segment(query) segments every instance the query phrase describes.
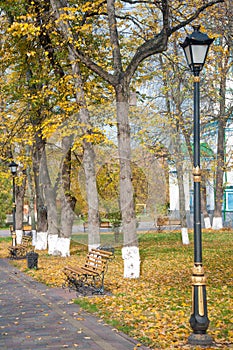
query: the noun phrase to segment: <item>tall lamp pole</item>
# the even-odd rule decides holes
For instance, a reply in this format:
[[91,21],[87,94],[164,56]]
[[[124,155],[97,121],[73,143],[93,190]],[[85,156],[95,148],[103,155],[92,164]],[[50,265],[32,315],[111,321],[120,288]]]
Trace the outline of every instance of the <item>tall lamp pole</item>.
[[16,246],[16,204],[15,187],[15,177],[17,173],[17,170],[18,164],[16,164],[13,160],[9,165],[11,172],[13,180],[13,186],[12,184],[13,194],[13,198],[12,196],[13,202],[13,208],[12,212],[13,216],[13,223],[12,240],[12,246]]
[[193,333],[188,337],[188,342],[193,345],[210,345],[212,342],[212,338],[206,332],[209,325],[209,321],[207,311],[206,288],[206,278],[204,274],[204,269],[202,263],[202,241],[201,218],[201,194],[200,190],[201,180],[200,155],[200,79],[199,75],[205,63],[209,48],[214,39],[209,38],[208,35],[199,31],[200,27],[199,25],[193,27],[194,31],[191,35],[187,36],[184,42],[180,44],[184,51],[188,65],[194,76],[194,130],[193,128],[194,136],[193,172],[194,194],[194,264],[192,278],[192,313],[190,319],[190,323]]

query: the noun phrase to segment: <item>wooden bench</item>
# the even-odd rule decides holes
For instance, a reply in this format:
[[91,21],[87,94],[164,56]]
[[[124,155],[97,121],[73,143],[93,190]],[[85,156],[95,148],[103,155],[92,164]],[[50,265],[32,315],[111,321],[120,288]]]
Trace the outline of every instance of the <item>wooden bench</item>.
[[174,219],[167,217],[158,217],[157,220],[157,226],[160,232],[161,228],[161,227],[166,226],[179,226],[181,225],[181,221],[178,219]]
[[31,237],[32,231],[32,226],[30,225],[24,225],[23,228],[23,235],[30,235]]
[[[99,227],[102,228],[112,228],[112,224],[108,221],[102,221],[104,222],[100,222]],[[84,232],[86,232],[86,231],[88,227],[88,223],[86,222],[83,223]]]
[[9,254],[9,258],[11,259],[24,258],[29,251],[33,251],[34,249],[32,245],[32,238],[29,236],[24,236],[26,235],[22,236],[22,243],[15,246],[8,247]]
[[65,281],[62,288],[68,287],[70,290],[74,290],[85,295],[86,295],[90,290],[92,294],[104,294],[104,277],[107,271],[108,262],[114,258],[114,255],[112,251],[107,251],[99,249],[92,249],[87,255],[84,264],[81,266],[74,267],[66,266],[63,270],[65,277]]
[[[23,235],[31,235],[32,227],[31,225],[23,225],[22,232],[23,230]],[[14,231],[13,228],[13,225],[10,225],[10,230],[11,236]]]

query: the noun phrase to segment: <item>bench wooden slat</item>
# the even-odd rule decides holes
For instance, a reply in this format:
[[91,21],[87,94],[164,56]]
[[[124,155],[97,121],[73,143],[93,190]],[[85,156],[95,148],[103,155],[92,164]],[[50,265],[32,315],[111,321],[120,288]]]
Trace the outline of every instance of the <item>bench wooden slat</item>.
[[169,224],[172,225],[181,225],[181,221],[177,219],[170,219]]
[[97,249],[92,249],[91,253],[92,251],[95,255],[96,252],[96,254],[101,256],[102,257],[108,258],[112,256],[113,254],[112,252],[108,251],[101,250]]
[[[99,227],[102,228],[112,228],[112,226],[111,222],[105,221],[103,221],[99,223]],[[85,232],[88,227],[88,222],[84,222],[83,224],[84,232]]]
[[[23,225],[22,230],[23,232],[28,231],[32,231],[32,226],[30,225]],[[13,229],[13,225],[10,225],[9,227],[10,229],[11,234],[14,230]]]
[[158,217],[156,223],[159,228],[163,226],[181,225],[181,221],[178,219],[174,219],[167,217]]
[[93,275],[91,274],[100,275],[103,270],[105,266],[102,264],[94,265],[88,264],[84,264],[84,266],[73,268],[65,267],[64,269],[66,274],[66,271],[70,271],[71,273],[79,275],[82,274],[88,274]]
[[88,269],[84,267],[80,267],[82,268],[77,268],[76,270],[67,268],[64,268],[64,273],[67,275],[73,274],[71,275],[75,276],[79,276],[83,274],[87,274],[91,276],[94,274],[95,275],[99,275],[99,272],[97,271],[93,271]]
[[103,264],[95,263],[96,264],[92,263],[89,263],[91,262],[85,264],[81,267],[87,269],[89,269],[91,271],[97,270],[102,271],[104,269],[104,265]]
[[92,274],[96,275],[99,275],[102,271],[102,269],[92,268],[86,267],[88,266],[85,266],[81,267],[81,269],[83,274],[94,275]]
[[30,225],[26,225],[24,226],[23,227],[23,231],[31,231],[32,230],[32,226]]
[[85,262],[83,266],[89,267],[87,266],[94,267],[100,267],[100,268],[104,265],[104,261],[102,261],[97,258],[96,260],[92,259],[89,259],[89,260]]
[[111,228],[112,226],[113,225],[109,222],[100,222],[100,228]]
[[18,245],[14,247],[9,247],[9,249],[12,248],[19,248],[24,245],[25,246],[31,245],[32,240],[30,236],[22,236],[22,240],[21,244]]

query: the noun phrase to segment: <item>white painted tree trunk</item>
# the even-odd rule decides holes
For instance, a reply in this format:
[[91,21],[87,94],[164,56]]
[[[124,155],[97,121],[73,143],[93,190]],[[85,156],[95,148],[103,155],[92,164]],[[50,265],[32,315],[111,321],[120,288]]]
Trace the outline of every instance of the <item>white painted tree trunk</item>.
[[55,252],[57,252],[57,248],[58,234],[48,234],[48,254],[53,255],[59,255]]
[[70,238],[60,237],[59,236],[57,243],[57,249],[59,253],[60,256],[62,257],[66,257],[70,256],[70,240],[71,240]]
[[35,246],[36,244],[37,237],[37,233],[36,230],[32,230],[32,245]]
[[213,220],[212,229],[217,230],[221,229],[223,228],[223,224],[222,217],[214,217]]
[[37,250],[46,250],[47,248],[47,239],[48,233],[46,232],[37,232],[37,236],[35,248]]
[[54,235],[58,234],[58,214],[56,206],[56,192],[52,184],[49,172],[48,164],[47,159],[46,149],[44,147],[42,154],[41,153],[40,166],[40,185],[44,195],[44,202],[47,208],[47,214],[48,226],[49,234],[54,234]]
[[88,244],[88,251],[92,251],[90,250],[95,249],[99,247],[101,245],[99,244]]
[[74,220],[74,211],[76,202],[76,198],[72,195],[71,190],[71,162],[72,158],[71,151],[72,141],[72,137],[64,137],[62,141],[62,146],[64,154],[65,155],[62,164],[61,169],[62,167],[61,187],[62,189],[60,195],[61,200],[60,229],[60,234],[57,240],[57,245],[54,253],[59,255],[63,257],[70,256],[70,241],[72,233],[72,229]]
[[23,230],[22,232],[23,222],[23,216],[24,199],[26,184],[26,179],[24,176],[20,185],[15,184],[15,192],[16,196],[15,201],[16,199],[15,216],[15,226],[16,238],[17,244],[21,244],[22,240]]
[[22,243],[22,239],[23,231],[21,230],[16,229],[15,234],[16,232],[16,241],[17,245]]
[[70,238],[60,237],[57,236],[59,235],[48,235],[48,254],[55,256],[59,256],[64,257],[70,256]]
[[140,261],[139,248],[135,246],[130,246],[128,247],[123,247],[122,250],[122,257],[124,261],[124,278],[139,278],[140,276]]
[[122,217],[122,227],[124,238],[124,246],[122,249],[122,255],[124,262],[124,278],[139,278],[140,274],[140,258],[136,225],[136,218],[134,204],[134,191],[132,183],[131,156],[131,145],[129,119],[128,117],[129,105],[127,101],[127,97],[129,90],[126,85],[123,89],[120,84],[115,90],[116,91],[117,107],[118,147],[120,166],[120,206]]
[[[90,250],[90,247],[95,248],[100,245],[99,217],[99,207],[97,186],[96,182],[95,163],[95,154],[94,149],[92,144],[84,140],[83,143],[84,152],[83,153],[83,164],[85,175],[85,180],[87,197],[88,209],[88,246]],[[79,113],[82,123],[86,122],[87,123],[89,119],[89,114],[87,109],[81,109]]]
[[182,239],[182,243],[185,245],[189,245],[190,243],[188,233],[188,229],[186,228],[181,228]]
[[209,217],[205,217],[204,220],[204,225],[206,229],[207,229],[211,228],[211,224],[210,219]]

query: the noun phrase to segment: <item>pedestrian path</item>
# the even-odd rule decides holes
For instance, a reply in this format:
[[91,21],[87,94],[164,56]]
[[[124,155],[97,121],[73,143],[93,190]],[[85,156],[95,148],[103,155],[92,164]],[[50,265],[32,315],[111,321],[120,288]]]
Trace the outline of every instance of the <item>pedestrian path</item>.
[[[157,231],[158,229],[153,221],[146,221],[144,222],[142,221],[138,223],[137,231],[140,232],[153,231]],[[87,234],[87,232],[84,232],[84,230],[83,225],[79,225],[74,225],[72,229],[72,235],[84,233],[82,234]],[[0,232],[0,237],[9,237],[11,236],[9,228],[7,229],[1,229]],[[105,228],[100,228],[100,233],[109,232],[109,229]],[[172,227],[171,225],[169,228],[171,231],[174,227],[177,228],[177,226]],[[110,230],[110,232],[114,232],[112,231]]]
[[[78,305],[74,304],[71,299],[76,297],[75,293],[71,293],[61,288],[50,288],[45,285],[34,280],[29,276],[21,272],[10,264],[7,259],[0,259],[0,350],[19,350],[53,349],[104,350],[134,350],[139,342],[127,336],[112,329],[101,321],[81,310]],[[138,349],[143,350],[149,349],[141,345]]]

